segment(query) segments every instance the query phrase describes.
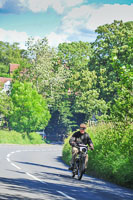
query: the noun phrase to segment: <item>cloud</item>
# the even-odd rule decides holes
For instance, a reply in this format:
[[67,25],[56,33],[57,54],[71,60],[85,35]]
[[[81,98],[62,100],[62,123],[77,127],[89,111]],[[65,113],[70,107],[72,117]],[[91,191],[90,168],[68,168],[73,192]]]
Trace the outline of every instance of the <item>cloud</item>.
[[[27,6],[29,9],[30,10],[33,12],[38,13],[36,12],[45,11],[43,12],[47,11],[48,7],[51,6],[51,1],[47,1],[37,0],[27,0]],[[23,1],[24,3],[24,0],[20,0]]]
[[116,4],[112,5],[108,4],[105,4],[99,7],[93,4],[94,5],[83,5],[77,8],[73,8],[62,20],[62,31],[66,32],[67,33],[76,33],[80,32],[81,29],[95,30],[98,26],[103,25],[107,23],[113,23],[114,20],[121,20],[124,22],[128,21],[132,21],[133,17],[133,4],[131,5],[122,5]]
[[89,19],[91,15],[91,14],[93,11],[94,10],[93,7],[89,6],[85,5],[87,6],[83,5],[85,6],[82,6],[78,8],[74,8],[65,16],[64,17],[62,20],[62,30],[68,33],[72,33],[71,34],[75,32],[76,33],[78,33],[80,29],[84,27],[85,29],[85,25]]
[[18,32],[15,30],[7,30],[9,31],[0,28],[0,41],[2,41],[12,43],[16,42],[20,43],[20,47],[22,48],[26,48],[25,45],[25,41],[27,41],[28,37],[27,33],[25,32]]
[[2,0],[0,3],[0,13],[16,13],[16,14],[27,10],[27,8],[22,5],[20,1],[22,0],[18,1],[20,0]]
[[[63,17],[59,27],[56,28],[57,32],[52,32],[47,35],[46,36],[49,42],[49,45],[54,46],[58,46],[58,44],[64,42],[77,41],[81,40],[82,41],[87,41],[91,42],[95,40],[96,36],[94,31],[98,26],[111,23],[115,20],[121,20],[124,22],[133,20],[133,4],[129,5],[112,4],[104,4],[99,6],[95,4],[86,5],[82,5],[83,0],[0,0],[0,11],[7,12],[21,12],[25,10],[30,10],[35,13],[41,11],[45,12],[50,7],[54,9],[58,13],[63,15]],[[0,40],[5,41],[12,43],[13,42],[17,42],[21,44],[21,48],[24,48],[25,42],[28,38],[27,32],[18,32],[15,30],[8,30],[0,29]],[[40,38],[37,35],[36,38]]]
[[50,34],[46,36],[48,40],[49,45],[53,47],[57,47],[59,44],[60,43],[67,42],[71,42],[67,39],[68,37],[68,35],[66,34],[58,34],[54,32],[51,32]]
[[63,14],[64,10],[71,7],[76,6],[82,3],[85,0],[1,0],[0,5],[0,11],[4,13],[18,13],[24,11],[30,10],[35,13],[40,12],[46,12],[48,8],[52,8],[59,14]]
[[33,11],[33,12],[48,11],[46,10],[50,7],[54,9],[58,14],[62,14],[64,11],[64,9],[78,5],[82,3],[84,1],[82,0],[21,0],[21,2],[23,2],[27,1],[28,3],[28,5],[29,9]]
[[[29,37],[26,32],[18,32],[15,30],[5,30],[0,28],[0,41],[7,42],[9,42],[11,44],[15,42],[18,42],[19,43],[19,47],[22,49],[26,49],[27,47],[26,48],[25,44]],[[62,34],[57,34],[53,32],[50,33],[50,34],[46,36],[48,40],[48,44],[53,47],[57,47],[59,43],[67,42],[71,42],[67,39],[68,35]],[[38,39],[42,39],[40,38],[42,37],[37,36],[33,37],[36,42]]]
[[111,23],[115,20],[122,20],[123,22],[132,21],[133,19],[133,4],[129,6],[130,5],[122,5],[116,4],[112,5],[106,4],[105,5],[101,7],[93,12],[92,12],[91,16],[86,25],[88,28],[89,29],[95,30],[98,26],[106,24],[110,24]]
[[64,0],[64,2],[61,0],[59,1],[64,3],[62,4],[65,4],[67,8],[68,7],[73,7],[83,3],[85,1],[83,0]]
[[1,0],[0,3],[0,8],[2,8],[5,1],[6,0]]
[[67,33],[59,33],[51,32],[50,34],[46,35],[46,36],[48,40],[48,44],[53,47],[57,47],[60,43],[65,43],[63,42],[70,43],[73,41],[78,41],[76,42],[80,41],[89,42],[94,42],[97,36],[97,34],[93,31],[89,31],[85,29],[81,30],[79,32],[71,34]]

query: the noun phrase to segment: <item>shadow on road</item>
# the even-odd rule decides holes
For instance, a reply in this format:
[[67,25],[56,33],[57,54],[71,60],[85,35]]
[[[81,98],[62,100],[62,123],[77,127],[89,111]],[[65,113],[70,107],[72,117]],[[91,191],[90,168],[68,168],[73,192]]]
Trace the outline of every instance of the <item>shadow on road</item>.
[[[45,165],[29,162],[21,162],[15,161],[18,163],[20,163],[26,165],[33,165],[39,167],[43,167],[45,168],[44,171],[34,174],[36,176],[43,180],[47,179],[60,182],[60,181],[67,182],[71,184],[77,184],[79,183],[83,188],[88,190],[92,192],[95,190],[95,193],[102,193],[113,196],[113,200],[118,199],[122,200],[123,199],[125,200],[130,199],[132,200],[133,198],[133,194],[132,190],[123,188],[124,187],[117,187],[117,185],[109,183],[99,179],[91,177],[85,178],[87,176],[85,175],[81,181],[76,180],[78,179],[73,179],[71,178],[71,174],[65,173],[68,172],[68,169],[66,169],[66,165],[68,167],[67,165],[63,163],[61,156],[59,156],[54,159],[58,162],[61,162],[64,166],[64,168],[61,168],[53,166]],[[53,173],[53,169],[55,171],[56,169],[56,173]],[[90,185],[90,188],[85,186]],[[81,190],[81,187],[79,187],[79,190]],[[47,169],[51,169],[51,171],[49,170]],[[109,196],[108,199],[110,199]],[[75,191],[75,186],[74,189]]]
[[[51,196],[52,198],[50,199],[57,199],[56,196],[58,197],[61,195],[57,193],[56,193],[54,189],[50,188],[52,187],[50,186],[54,184],[49,184],[47,185],[42,183],[38,181],[26,179],[27,178],[23,179],[21,178],[17,179],[11,178],[12,179],[0,177],[0,185],[4,184],[4,185],[8,190],[11,194],[2,194],[0,191],[0,198],[1,200],[5,199],[5,200],[9,199],[18,200],[24,199],[29,200],[36,199],[38,200],[43,199],[45,198],[39,197],[39,193],[40,194],[44,194],[49,197]],[[31,195],[33,194],[38,196],[37,198],[30,198],[30,193]],[[19,195],[14,195],[15,192],[19,193]],[[13,192],[13,195],[10,195],[12,194]]]
[[[95,178],[90,177],[86,176],[83,176],[83,180],[79,181],[77,179],[73,179],[67,169],[65,163],[63,167],[59,167],[40,164],[35,163],[31,162],[25,162],[15,161],[16,163],[20,163],[24,165],[34,166],[38,167],[42,167],[41,171],[39,170],[32,174],[46,183],[44,183],[28,178],[10,178],[0,177],[0,188],[5,188],[9,193],[4,194],[4,190],[0,190],[0,200],[7,200],[9,199],[14,200],[36,200],[34,199],[41,200],[47,199],[54,200],[66,200],[67,198],[57,191],[61,191],[77,200],[81,199],[81,193],[84,200],[90,200],[94,199],[99,200],[103,199],[104,200],[132,200],[133,194],[131,191],[128,194],[128,190],[124,190],[119,187],[119,188],[114,185]],[[56,160],[62,163],[61,157],[57,157]],[[26,172],[14,171],[21,174]],[[37,198],[34,197],[37,196]]]
[[55,167],[53,166],[44,165],[30,162],[24,162],[16,161],[14,162],[26,165],[33,165],[39,167],[49,168],[63,171],[69,171],[67,169]]
[[[69,190],[69,195],[70,195],[77,200],[79,200],[80,194],[81,194],[85,193],[86,197],[85,200],[90,200],[94,199],[99,200],[97,199],[118,200],[123,200],[132,199],[132,197],[127,194],[124,194],[118,195],[118,191],[112,193],[112,194],[107,191],[107,193],[101,186],[101,189],[96,187],[94,188],[90,186],[90,188],[85,185],[81,185],[85,182],[81,180],[80,185],[75,183],[80,181],[78,181],[69,177],[63,176],[65,175],[60,175],[60,177],[66,180],[66,184],[63,184],[62,180],[58,181],[59,182],[54,183],[55,177],[57,177],[57,174],[51,173],[42,174],[44,173],[38,175],[41,175],[43,179],[46,174],[53,180],[53,183],[49,182],[45,184],[35,180],[31,180],[27,178],[21,178],[17,179],[13,178],[6,178],[0,177],[0,185],[4,186],[10,193],[9,194],[5,194],[0,192],[0,199],[3,200],[9,200],[7,199],[16,200],[23,200],[21,199],[29,200],[33,200],[37,199],[38,200],[46,199],[61,200],[66,199],[68,198],[64,198],[60,193],[59,195],[58,190],[67,194]],[[36,198],[29,197],[33,195],[38,197]],[[74,184],[69,184],[72,180]],[[40,194],[44,194],[44,197],[40,196]]]

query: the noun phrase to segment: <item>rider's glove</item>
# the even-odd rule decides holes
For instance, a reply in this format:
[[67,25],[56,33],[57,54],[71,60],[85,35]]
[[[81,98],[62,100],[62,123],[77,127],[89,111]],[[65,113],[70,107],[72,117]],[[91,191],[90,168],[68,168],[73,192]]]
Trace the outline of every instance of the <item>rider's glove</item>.
[[90,145],[90,150],[94,150],[94,147],[92,143],[90,143],[89,147]]
[[94,147],[92,146],[89,147],[90,150],[94,150]]

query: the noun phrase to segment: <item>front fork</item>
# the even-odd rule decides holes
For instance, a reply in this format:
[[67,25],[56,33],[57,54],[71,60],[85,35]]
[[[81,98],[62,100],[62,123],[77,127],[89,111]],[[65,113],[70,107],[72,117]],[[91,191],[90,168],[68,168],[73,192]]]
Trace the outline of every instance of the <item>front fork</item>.
[[74,167],[74,171],[77,175],[79,167],[83,172],[85,169],[85,164],[86,154],[82,155],[78,155],[80,156],[75,159]]
[[73,172],[76,174],[78,173],[78,171],[80,159],[78,156],[75,160]]
[[81,173],[82,172],[86,171],[85,170],[85,164],[86,154],[83,154],[80,159],[79,165]]

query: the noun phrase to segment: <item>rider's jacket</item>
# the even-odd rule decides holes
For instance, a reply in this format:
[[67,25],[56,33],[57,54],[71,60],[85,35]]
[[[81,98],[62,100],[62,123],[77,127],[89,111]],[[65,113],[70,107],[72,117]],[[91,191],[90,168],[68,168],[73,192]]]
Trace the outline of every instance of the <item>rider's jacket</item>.
[[87,135],[89,134],[85,132],[84,134],[81,134],[80,131],[76,131],[78,132],[75,132],[72,136],[69,141],[70,145],[74,146],[73,145],[73,141],[74,142],[78,144],[81,143],[79,144],[83,144],[88,145],[86,144],[90,145],[92,143],[93,145],[93,143],[89,135]]

